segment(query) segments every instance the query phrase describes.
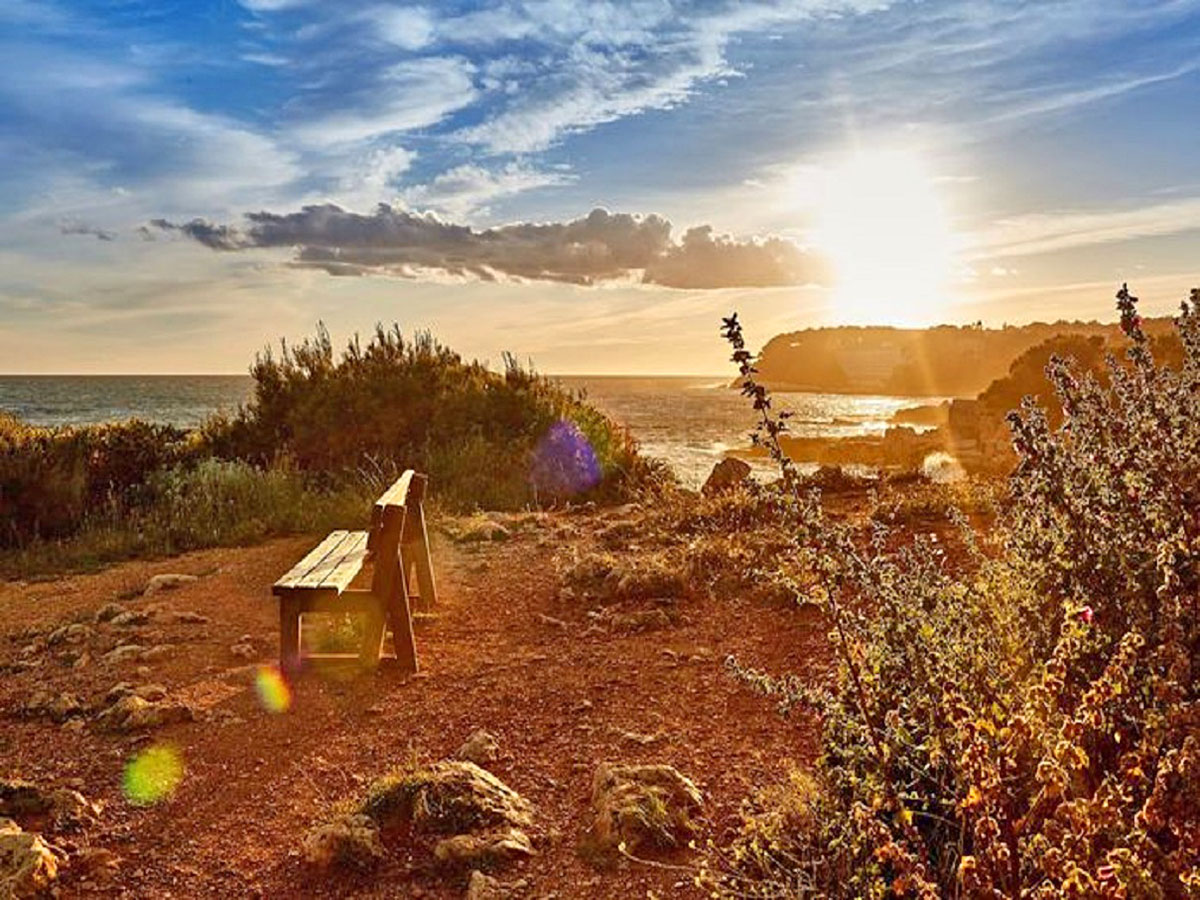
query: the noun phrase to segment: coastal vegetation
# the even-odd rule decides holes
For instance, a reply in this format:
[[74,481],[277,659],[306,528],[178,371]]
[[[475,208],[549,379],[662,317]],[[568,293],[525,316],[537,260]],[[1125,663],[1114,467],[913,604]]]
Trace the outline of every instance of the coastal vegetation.
[[776,500],[792,540],[774,568],[780,581],[821,609],[829,624],[832,661],[825,673],[762,673],[728,660],[731,672],[789,709],[813,708],[821,721],[822,751],[812,772],[786,771],[749,802],[743,832],[730,846],[716,849],[705,878],[719,893],[741,897],[1186,897],[1200,892],[1200,705],[1195,670],[1200,653],[1197,600],[1200,494],[1200,291],[1194,291],[1177,319],[1180,365],[1156,363],[1133,297],[1123,288],[1117,301],[1127,345],[1125,364],[1109,357],[1103,381],[1065,358],[1051,357],[1047,371],[1062,418],[1057,427],[1031,399],[1009,417],[1018,456],[1001,517],[990,532],[976,531],[960,517],[956,547],[924,534],[893,534],[878,520],[868,530],[831,518],[800,483],[777,442],[788,423],[773,413],[769,393],[758,382],[736,316],[725,323],[748,394],[762,415],[761,438],[782,466],[782,489]]
[[171,554],[198,547],[236,545],[276,535],[361,525],[372,498],[405,467],[430,473],[435,501],[448,511],[548,507],[570,500],[616,501],[667,477],[661,467],[639,454],[632,436],[586,402],[506,356],[500,374],[477,362],[467,362],[425,333],[406,340],[398,328],[379,328],[365,344],[356,337],[338,356],[324,327],[299,345],[261,353],[252,367],[254,397],[233,415],[215,415],[194,432],[137,421],[78,427],[37,427],[0,416],[0,570],[22,574],[95,565],[131,556]]

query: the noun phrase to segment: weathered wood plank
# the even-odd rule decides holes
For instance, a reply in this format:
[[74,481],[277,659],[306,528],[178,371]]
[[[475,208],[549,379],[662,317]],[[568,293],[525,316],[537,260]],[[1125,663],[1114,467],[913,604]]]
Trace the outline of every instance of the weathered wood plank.
[[[346,571],[341,565],[349,557],[360,569],[364,555],[367,538],[367,532],[348,532],[336,548],[294,585],[296,589],[309,590],[335,589],[332,583],[326,585],[326,580],[331,578],[340,571],[341,577],[345,577]],[[348,578],[342,588],[349,584]],[[356,568],[350,577],[357,572]]]
[[416,473],[412,470],[406,470],[380,497],[375,503],[375,507],[406,506],[410,486]]
[[[362,569],[368,552],[367,548],[368,532],[352,532],[352,538],[343,542],[339,547],[336,555],[340,557],[314,587],[325,590],[336,590],[339,594],[347,588]],[[327,562],[334,560],[332,555],[317,568],[327,568]],[[305,579],[301,586],[310,586],[310,579]]]
[[320,564],[344,542],[351,532],[343,530],[337,530],[332,532],[319,544],[296,564],[284,575],[275,582],[273,589],[295,588],[314,568]]

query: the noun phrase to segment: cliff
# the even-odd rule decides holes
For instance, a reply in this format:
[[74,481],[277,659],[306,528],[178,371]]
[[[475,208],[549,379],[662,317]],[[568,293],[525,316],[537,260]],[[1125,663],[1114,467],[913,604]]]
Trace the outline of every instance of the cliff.
[[[1070,334],[1102,337],[1106,343],[1119,338],[1116,324],[1060,321],[994,329],[972,326],[941,326],[925,329],[904,329],[885,327],[842,327],[809,329],[778,335],[766,344],[757,363],[762,381],[775,390],[801,390],[831,393],[974,397],[1008,372],[1010,364],[1023,352],[1055,335]],[[1152,334],[1169,330],[1170,319],[1148,320],[1146,330]]]

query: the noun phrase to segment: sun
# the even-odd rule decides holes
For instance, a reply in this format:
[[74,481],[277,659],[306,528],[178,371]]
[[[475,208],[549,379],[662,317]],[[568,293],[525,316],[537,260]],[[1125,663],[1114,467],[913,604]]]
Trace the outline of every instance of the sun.
[[832,310],[838,322],[857,324],[927,325],[935,323],[946,310],[948,289],[955,270],[955,241],[941,197],[919,154],[901,149],[859,152],[827,172],[819,196],[814,244],[829,258],[833,268]]

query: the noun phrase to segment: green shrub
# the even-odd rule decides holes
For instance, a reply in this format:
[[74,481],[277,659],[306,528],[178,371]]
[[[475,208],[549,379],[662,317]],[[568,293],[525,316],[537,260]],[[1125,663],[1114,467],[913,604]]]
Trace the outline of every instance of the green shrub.
[[[1200,626],[1200,291],[1194,293],[1176,323],[1183,350],[1178,370],[1156,365],[1136,313],[1136,300],[1122,288],[1117,301],[1130,347],[1125,365],[1110,359],[1105,383],[1054,357],[1047,370],[1063,411],[1057,428],[1031,403],[1011,419],[1020,462],[1012,477],[1007,510],[991,541],[961,525],[970,564],[950,566],[938,548],[920,536],[896,551],[883,525],[864,535],[824,517],[812,499],[796,497],[795,566],[811,572],[806,587],[828,612],[836,667],[816,686],[729,664],[736,674],[790,706],[811,703],[821,714],[823,751],[802,799],[783,793],[800,811],[772,830],[752,829],[717,856],[708,877],[720,891],[738,896],[1119,898],[1200,896],[1200,693],[1197,689]],[[751,380],[748,389],[762,413],[768,447],[781,429],[764,392]],[[736,317],[726,323],[745,377],[752,376]]]
[[[661,469],[640,456],[629,434],[577,397],[505,356],[505,371],[497,374],[478,362],[469,363],[424,332],[407,341],[395,325],[389,330],[379,327],[365,346],[356,337],[337,359],[326,329],[299,345],[261,354],[252,369],[256,387],[252,401],[234,417],[211,421],[204,430],[205,440],[217,455],[264,464],[285,452],[302,471],[338,474],[358,470],[366,463],[427,471],[438,499],[456,509],[492,508],[511,509],[575,498],[615,500],[663,473]],[[538,474],[567,467],[569,478],[539,483]],[[557,435],[569,436],[565,447],[546,443]]]
[[283,535],[365,527],[374,493],[352,483],[329,487],[316,486],[301,474],[280,463],[264,470],[245,463],[209,459],[192,466],[158,470],[150,475],[141,489],[137,506],[108,505],[96,509],[82,517],[73,535],[55,540],[40,538],[0,553],[0,572],[25,575],[67,569],[87,569],[130,557],[168,555],[201,548],[240,545]]
[[145,502],[145,483],[154,471],[192,459],[198,450],[196,442],[180,429],[138,421],[79,427],[46,428],[28,425],[0,414],[0,547],[19,545],[33,540],[63,537],[76,531],[84,520],[116,505],[124,507]]

